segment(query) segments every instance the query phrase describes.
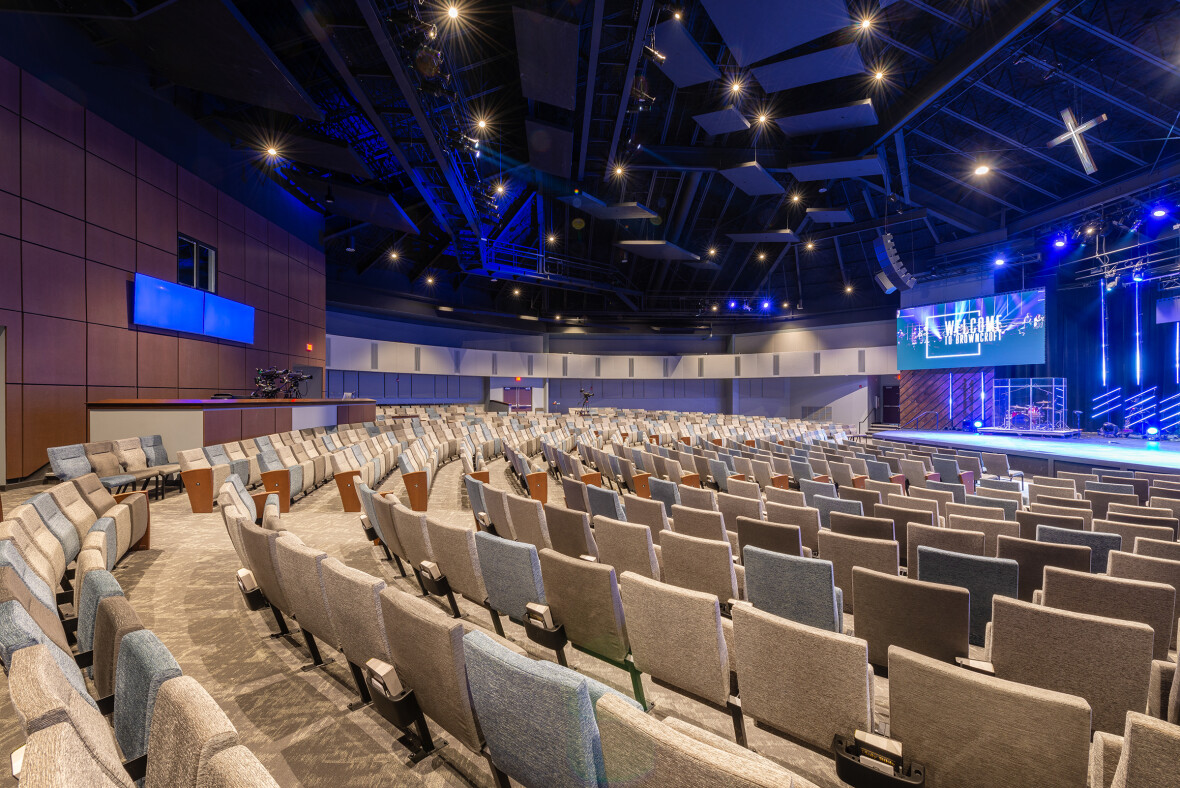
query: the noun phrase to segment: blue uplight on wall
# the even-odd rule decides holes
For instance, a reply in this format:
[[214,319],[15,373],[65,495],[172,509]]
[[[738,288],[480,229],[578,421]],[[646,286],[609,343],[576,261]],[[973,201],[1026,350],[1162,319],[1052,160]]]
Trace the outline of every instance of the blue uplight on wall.
[[254,344],[255,308],[201,290],[169,282],[141,274],[136,274],[134,283],[133,322],[137,325],[164,329],[240,342],[244,344]]

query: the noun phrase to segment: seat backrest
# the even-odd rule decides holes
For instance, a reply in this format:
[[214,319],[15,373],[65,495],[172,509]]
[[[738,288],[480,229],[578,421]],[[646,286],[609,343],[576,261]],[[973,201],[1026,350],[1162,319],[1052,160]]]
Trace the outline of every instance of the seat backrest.
[[807,507],[806,498],[802,492],[798,490],[793,490],[776,487],[767,487],[764,491],[767,507],[772,503],[783,505],[799,507]]
[[601,696],[611,694],[623,698],[612,690],[567,668],[519,655],[479,632],[471,632],[464,637],[463,643],[472,702],[486,740],[491,762],[525,788],[579,788],[603,784],[601,749],[593,704]]
[[551,546],[543,505],[539,500],[508,494],[506,499],[515,537],[519,541],[531,544],[539,550],[544,549]]
[[1016,512],[1016,520],[1019,525],[1019,534],[1021,538],[1030,539],[1035,539],[1038,525],[1044,525],[1064,529],[1079,530],[1090,530],[1085,527],[1085,520],[1080,516],[1057,514],[1051,514],[1041,511],[1028,510]]
[[1110,788],[1167,788],[1174,780],[1174,766],[1180,746],[1180,727],[1137,712],[1129,712],[1121,744],[1121,753],[1113,774]]
[[1089,546],[1066,544],[1056,544],[1003,536],[999,536],[997,542],[997,557],[1015,560],[1019,565],[1019,600],[1032,601],[1034,591],[1038,590],[1042,587],[1044,567],[1055,566],[1082,571],[1089,571],[1091,560]]
[[590,524],[590,519],[587,513],[547,503],[543,505],[548,533],[552,549],[569,556],[574,557],[589,555],[597,557],[598,549]]
[[907,523],[907,568],[916,575],[920,568],[917,563],[919,557],[918,550],[919,546],[927,546],[968,555],[985,556],[986,537],[983,532],[936,527],[914,523]]
[[865,640],[804,625],[745,604],[733,608],[734,658],[744,713],[756,720],[819,749],[829,749],[835,735],[855,730],[870,730],[872,672],[868,665],[868,645]]
[[803,493],[806,506],[815,507],[814,498],[818,495],[834,498],[838,497],[835,485],[828,483],[814,481],[808,478],[801,478],[799,481],[799,490]]
[[821,556],[832,563],[836,585],[843,591],[843,611],[852,612],[854,603],[853,568],[859,566],[894,575],[898,574],[898,542],[864,538],[833,533],[825,528],[819,532],[818,538]]
[[516,542],[485,532],[477,532],[475,536],[477,553],[488,597],[488,603],[493,609],[518,621],[524,621],[527,603],[545,603],[546,599],[536,548],[531,544]]
[[743,549],[743,559],[745,571],[746,597],[756,608],[808,626],[841,633],[843,620],[842,599],[834,583],[834,571],[831,561],[789,555],[751,546]]
[[[1090,742],[1090,708],[1084,699],[1068,694],[1040,689],[970,671],[896,647],[889,651],[890,713],[890,736],[903,742],[905,755],[925,765],[925,785],[929,788],[950,788],[977,783],[980,777],[1001,768],[1009,775],[1004,784],[1050,788],[1073,788],[1086,784]],[[1004,753],[1002,768],[995,759],[998,752]]]
[[139,438],[133,437],[113,441],[113,449],[118,460],[127,471],[136,471],[145,470],[148,466],[148,458],[142,446]]
[[323,583],[334,632],[333,646],[342,652],[350,663],[359,667],[374,658],[389,662],[390,657],[385,625],[380,606],[380,594],[386,583],[379,578],[344,564],[332,556],[321,561]]
[[119,651],[124,635],[144,628],[137,614],[124,595],[114,595],[102,599],[98,606],[94,628],[93,643],[94,658],[93,673],[96,694],[101,698],[115,693],[115,678]]
[[887,518],[879,518],[841,512],[831,512],[829,516],[829,526],[832,532],[868,538],[890,540],[896,540],[894,520]]
[[[1167,559],[1121,551],[1114,551],[1108,555],[1108,574],[1113,577],[1137,580],[1153,583],[1161,583],[1173,587],[1180,595],[1180,560]],[[1177,631],[1174,621],[1173,628],[1167,639],[1168,644],[1176,643]],[[1180,617],[1180,608],[1176,613]]]
[[197,788],[200,769],[216,754],[239,743],[236,729],[217,703],[193,677],[178,676],[164,682],[156,692],[155,709],[151,719],[147,750],[150,754],[146,768],[145,786],[176,786],[180,788]]
[[755,519],[762,519],[764,514],[764,507],[760,497],[751,499],[728,493],[719,493],[717,497],[719,511],[724,515],[726,528],[730,530],[736,530],[736,521],[738,517],[749,517]]
[[453,590],[471,601],[481,604],[487,599],[487,591],[484,583],[473,531],[469,528],[441,523],[427,516],[426,527],[435,561]]
[[1087,501],[1077,501],[1084,506],[1068,506],[1044,503],[1047,499],[1043,497],[1036,503],[1032,504],[1029,508],[1033,513],[1069,517],[1081,517],[1083,521],[1083,530],[1091,530],[1094,514]]
[[811,507],[786,505],[769,502],[765,505],[767,521],[795,526],[800,529],[803,546],[808,547],[815,554],[819,548],[817,536],[820,528],[819,510]]
[[92,472],[93,470],[82,444],[74,444],[72,445],[48,448],[47,452],[53,472],[59,480],[66,481]]
[[660,579],[660,570],[653,544],[651,530],[645,526],[598,517],[593,520],[594,536],[599,552],[599,561],[615,568],[618,577],[625,572],[631,572],[654,579]]
[[653,476],[649,480],[649,489],[652,500],[658,501],[663,504],[666,510],[670,511],[671,507],[680,504],[680,496],[679,489],[680,485],[674,482],[657,478]]
[[736,525],[738,536],[739,550],[743,552],[746,546],[756,546],[767,550],[799,556],[803,556],[803,550],[801,529],[796,526],[744,517],[738,517]]
[[626,494],[623,497],[628,522],[645,525],[653,531],[653,539],[658,540],[660,531],[670,529],[669,519],[670,513],[662,501]]
[[753,481],[747,481],[736,479],[730,479],[728,482],[728,494],[751,499],[757,499],[761,497],[761,491],[757,482]]
[[568,508],[589,513],[590,509],[587,496],[586,485],[580,481],[564,475],[561,480],[563,489],[565,506]]
[[1003,509],[1005,513],[1005,519],[1014,520],[1022,505],[1019,501],[1009,498],[999,497],[1003,495],[1021,496],[1019,492],[1010,493],[1000,490],[985,490],[985,494],[970,494],[965,496],[964,501],[968,505],[999,508]]
[[1048,566],[1044,571],[1044,578],[1041,601],[1044,606],[1126,621],[1141,622],[1153,628],[1153,659],[1166,660],[1171,642],[1170,637],[1175,621],[1176,590],[1172,585],[1099,575]]
[[1067,611],[1000,597],[993,599],[991,660],[997,677],[1081,697],[1088,701],[1093,711],[1093,730],[1117,733],[1123,730],[1126,713],[1144,708],[1147,701],[1153,646],[1153,631],[1148,625]]
[[620,577],[623,608],[634,662],[639,670],[716,705],[725,705],[730,695],[730,657],[723,634],[719,602],[715,595],[682,588],[643,577],[631,572],[624,572]]
[[[1143,538],[1165,540],[1173,540],[1176,532],[1172,527],[1123,522],[1119,520],[1107,519],[1095,519],[1092,526],[1095,532],[1114,534],[1118,535],[1121,540],[1120,545],[1133,545],[1135,538]],[[1115,518],[1121,516],[1114,513]]]
[[607,695],[596,703],[596,712],[601,738],[602,754],[608,776],[606,785],[616,788],[636,784],[632,776],[637,764],[647,764],[640,782],[647,788],[679,788],[684,785],[685,775],[691,774],[695,783],[704,786],[722,785],[734,788],[805,788],[806,783],[775,763],[694,726],[671,717],[659,721],[615,696]]
[[421,598],[388,586],[380,594],[381,610],[388,632],[397,633],[396,640],[389,648],[398,677],[404,686],[413,690],[416,701],[424,714],[471,750],[478,752],[483,745],[483,737],[474,715],[468,684],[466,661],[463,645],[464,627],[460,621],[441,615],[438,609]]
[[1107,557],[1110,551],[1121,549],[1122,538],[1118,535],[1114,534],[1056,528],[1044,525],[1037,525],[1037,541],[1056,544],[1088,546],[1091,550],[1089,571],[1097,573],[1106,571]]
[[264,529],[249,522],[241,522],[239,529],[242,546],[248,560],[248,565],[269,603],[283,612],[290,613],[291,609],[280,578],[280,569],[277,563],[277,549],[275,542],[281,532]]
[[1135,539],[1134,550],[1135,554],[1180,561],[1180,543],[1149,539],[1140,537]]
[[682,534],[710,540],[726,540],[726,522],[721,512],[708,511],[688,508],[683,506],[673,506],[670,512],[676,532]]
[[590,513],[592,517],[601,515],[608,518],[626,521],[627,519],[622,503],[617,492],[595,485],[589,485],[586,490],[590,509]]
[[813,504],[819,511],[821,526],[825,528],[831,528],[831,513],[838,512],[854,515],[863,515],[864,511],[860,501],[848,500],[820,495],[815,495],[812,500]]
[[868,642],[868,661],[873,665],[887,667],[889,646],[894,645],[947,662],[969,655],[970,596],[967,589],[955,586],[926,582],[873,571],[862,567],[855,567],[852,572],[857,601],[854,610],[857,635]]
[[555,625],[564,625],[566,634],[571,643],[606,658],[620,662],[630,653],[615,570],[610,566],[563,555],[551,549],[543,549],[538,553],[546,596]]
[[334,642],[334,627],[325,589],[322,563],[329,557],[325,552],[311,548],[289,535],[282,535],[275,542],[276,558],[284,587],[284,593],[291,607],[290,613],[298,620],[301,629],[330,642]]
[[1019,590],[1019,566],[1014,560],[963,554],[924,545],[918,548],[918,564],[916,578],[921,581],[965,588],[970,593],[970,623],[969,638],[971,645],[984,646],[986,639],[986,628],[991,619],[993,596],[1016,598]]
[[699,509],[714,510],[718,509],[717,508],[715,491],[704,488],[697,488],[684,485],[678,485],[678,490],[681,505]]
[[157,697],[162,684],[181,675],[180,667],[163,643],[150,630],[142,629],[126,634],[120,645],[118,662],[116,668],[114,712],[113,723],[116,739],[125,758],[130,759],[146,754]]
[[510,512],[508,508],[507,491],[484,484],[483,489],[483,496],[489,518],[498,535],[508,539],[515,539],[516,537]]
[[738,598],[738,586],[731,545],[728,539],[721,540],[700,538],[675,532],[668,532],[661,537],[662,580],[666,583],[715,595],[723,604]]

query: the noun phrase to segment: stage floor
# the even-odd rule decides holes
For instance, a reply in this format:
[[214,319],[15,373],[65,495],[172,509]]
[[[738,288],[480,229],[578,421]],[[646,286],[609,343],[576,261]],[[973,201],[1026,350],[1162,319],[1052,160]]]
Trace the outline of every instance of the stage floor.
[[[982,435],[950,431],[888,430],[873,434],[874,438],[961,448],[1034,458],[1048,461],[1051,465],[1055,462],[1083,465],[1096,464],[1113,468],[1140,470],[1180,471],[1180,441],[1151,443],[1134,439],[1113,439],[1091,436],[1068,439]],[[1018,462],[1013,466],[1024,470]]]

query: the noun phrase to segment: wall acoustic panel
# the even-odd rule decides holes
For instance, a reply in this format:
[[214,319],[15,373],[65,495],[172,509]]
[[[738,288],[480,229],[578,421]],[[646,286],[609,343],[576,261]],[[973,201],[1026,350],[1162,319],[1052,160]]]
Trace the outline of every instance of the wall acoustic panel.
[[[323,331],[324,255],[133,137],[32,76],[0,60],[0,73],[19,74],[21,101],[0,110],[0,325],[5,325],[8,394],[5,404],[7,474],[10,479],[26,477],[47,463],[47,447],[86,441],[85,403],[91,399],[204,395],[218,391],[245,394],[252,390],[255,369],[273,363],[322,369],[326,342]],[[174,332],[138,330],[128,322],[132,303],[129,277],[137,272],[176,282],[177,233],[182,230],[218,248],[218,295],[258,308],[254,346],[222,340],[179,337]],[[308,211],[306,221],[320,221]]]

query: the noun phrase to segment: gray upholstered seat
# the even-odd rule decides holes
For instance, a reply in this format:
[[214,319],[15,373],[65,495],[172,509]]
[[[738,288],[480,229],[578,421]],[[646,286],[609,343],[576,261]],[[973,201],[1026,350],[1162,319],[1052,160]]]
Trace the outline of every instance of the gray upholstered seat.
[[81,443],[65,446],[47,448],[47,453],[53,473],[60,481],[67,481],[94,471]]
[[679,485],[674,482],[657,478],[653,476],[649,480],[649,489],[652,499],[661,502],[670,515],[671,507],[680,503]]
[[907,530],[906,543],[908,571],[916,576],[919,568],[917,564],[919,557],[918,548],[923,545],[968,555],[985,556],[986,536],[984,532],[930,526],[911,522],[906,525]]
[[1003,509],[1005,513],[1005,519],[1012,520],[1016,520],[1016,513],[1021,507],[1016,501],[1002,498],[991,497],[981,494],[969,494],[964,497],[964,503],[974,506],[990,507]]
[[918,580],[965,588],[970,593],[970,645],[984,646],[987,625],[991,619],[993,597],[998,596],[1017,598],[1019,591],[1019,566],[1015,560],[957,553],[921,544],[917,549],[917,559],[916,576]]
[[612,519],[626,521],[627,519],[619,494],[615,491],[594,485],[589,485],[586,490],[589,504],[591,517],[602,516]]
[[510,651],[479,632],[465,634],[463,642],[471,698],[493,765],[526,788],[579,788],[605,784],[598,730],[594,714],[594,703],[605,695],[612,695],[628,703],[634,702],[594,680],[552,663],[535,661]]
[[536,547],[530,544],[511,541],[486,532],[475,533],[476,547],[490,606],[493,610],[518,622],[525,620],[527,603],[545,603],[545,595]]
[[787,555],[751,546],[743,550],[747,600],[758,609],[810,626],[835,632],[843,632],[843,602],[841,589],[835,586],[833,567],[831,561]]
[[135,759],[147,753],[150,732],[158,694],[162,684],[181,675],[180,667],[163,643],[150,630],[142,629],[126,634],[121,643],[116,668],[113,724],[117,741],[125,759]]
[[970,593],[964,588],[900,577],[893,573],[881,573],[862,567],[853,567],[853,582],[857,601],[854,607],[856,635],[869,643],[868,662],[887,669],[889,647],[894,645],[947,662],[969,655]]
[[805,477],[799,480],[799,489],[803,493],[806,505],[810,507],[817,508],[814,500],[816,496],[823,496],[835,499],[839,497],[835,485],[830,483],[814,481]]
[[1097,573],[1107,571],[1107,557],[1110,551],[1121,549],[1122,538],[1116,534],[1103,533],[1056,528],[1044,525],[1037,525],[1037,541],[1056,544],[1089,546],[1090,550],[1090,571]]
[[864,513],[861,503],[857,501],[841,499],[836,497],[829,497],[825,495],[815,495],[812,500],[812,504],[819,512],[820,520],[822,528],[830,528],[830,517],[833,512],[841,512],[853,515],[863,515]]

